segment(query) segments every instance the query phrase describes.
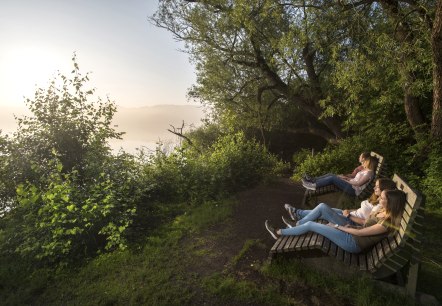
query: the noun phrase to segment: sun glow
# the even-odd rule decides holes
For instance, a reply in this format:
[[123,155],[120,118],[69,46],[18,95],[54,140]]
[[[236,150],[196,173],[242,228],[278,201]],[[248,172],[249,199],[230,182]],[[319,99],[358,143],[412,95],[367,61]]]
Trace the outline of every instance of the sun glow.
[[48,47],[32,46],[14,46],[0,51],[0,87],[1,99],[0,103],[4,105],[13,105],[22,104],[24,100],[23,97],[32,98],[36,88],[46,88],[49,82],[58,70],[63,71],[68,67],[70,56],[63,57],[56,51]]

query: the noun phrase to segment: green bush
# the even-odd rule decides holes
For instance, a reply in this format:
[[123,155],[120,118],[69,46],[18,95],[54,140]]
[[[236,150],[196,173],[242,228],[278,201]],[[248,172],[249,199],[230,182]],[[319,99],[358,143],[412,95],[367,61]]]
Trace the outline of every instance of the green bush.
[[251,186],[282,171],[285,165],[272,155],[268,153],[266,149],[255,141],[246,139],[243,133],[223,135],[211,146],[202,152],[192,147],[179,148],[167,155],[158,150],[144,168],[144,187],[146,198],[154,201],[177,202],[181,201],[200,202],[212,199],[216,199]]
[[[126,245],[123,233],[130,224],[135,211],[134,204],[123,201],[118,201],[118,187],[103,173],[91,184],[83,188],[78,188],[78,172],[62,173],[62,164],[55,160],[52,170],[48,176],[42,179],[46,181],[45,187],[40,187],[30,183],[22,184],[17,187],[18,207],[9,212],[3,221],[8,225],[3,237],[2,248],[20,254],[25,257],[31,257],[48,263],[69,261],[73,259],[105,250],[124,249]],[[19,226],[14,226],[15,219],[22,219]]]
[[308,175],[317,176],[327,173],[334,173],[338,174],[351,172],[358,164],[358,158],[362,151],[372,151],[373,145],[371,139],[360,137],[353,137],[351,138],[345,139],[338,145],[330,145],[322,152],[315,155],[311,155],[308,150],[303,150],[295,155],[294,155],[293,159],[295,166],[294,173],[292,179],[299,180],[304,172],[310,174]]
[[294,180],[299,180],[303,172],[315,176],[327,173],[347,173],[352,171],[358,164],[358,158],[361,152],[366,151],[375,151],[384,157],[386,175],[390,177],[394,173],[398,173],[410,180],[410,183],[415,183],[412,179],[416,173],[420,178],[422,165],[420,165],[415,157],[416,153],[414,147],[410,144],[409,131],[407,130],[400,132],[392,128],[392,133],[391,137],[387,137],[388,135],[375,129],[364,133],[343,139],[336,145],[328,145],[323,151],[312,156],[308,151],[304,150],[294,155],[293,159],[295,166],[293,177]]
[[426,206],[434,210],[442,210],[442,170],[442,143],[434,143],[431,151],[428,157],[428,165],[425,171],[425,175],[422,181],[423,190],[426,196]]
[[283,169],[284,165],[268,152],[264,147],[253,140],[247,140],[242,132],[234,134],[230,134],[220,138],[213,146],[213,150],[207,157],[207,162],[210,166],[213,178],[216,182],[216,188],[221,191],[230,192],[237,191],[256,184],[265,178],[276,174]]

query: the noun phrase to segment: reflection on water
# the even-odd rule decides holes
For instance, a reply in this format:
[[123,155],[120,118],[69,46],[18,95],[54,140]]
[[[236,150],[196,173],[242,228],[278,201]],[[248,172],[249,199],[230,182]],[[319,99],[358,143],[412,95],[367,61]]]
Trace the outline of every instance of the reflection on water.
[[164,152],[171,152],[176,146],[180,144],[179,139],[165,138],[167,139],[163,139],[153,142],[154,141],[131,140],[112,140],[108,142],[114,154],[118,153],[121,149],[125,152],[131,154],[136,154],[138,150],[142,149],[146,152],[155,152],[156,148],[161,145],[161,150]]
[[[136,154],[138,149],[142,148],[147,152],[151,151],[154,152],[160,141],[162,144],[162,151],[169,152],[180,143],[180,139],[166,130],[176,127],[180,128],[184,122],[185,124],[184,132],[189,132],[192,126],[194,128],[201,125],[201,119],[205,117],[202,108],[196,105],[158,105],[133,108],[118,107],[118,111],[115,115],[111,126],[118,132],[124,132],[123,140],[110,140],[109,143],[113,152],[116,153],[122,148],[125,152],[132,154]],[[2,130],[2,135],[7,134],[12,135],[16,131],[18,126],[13,114],[20,118],[31,115],[29,111],[23,107],[10,107],[0,106],[0,130]]]

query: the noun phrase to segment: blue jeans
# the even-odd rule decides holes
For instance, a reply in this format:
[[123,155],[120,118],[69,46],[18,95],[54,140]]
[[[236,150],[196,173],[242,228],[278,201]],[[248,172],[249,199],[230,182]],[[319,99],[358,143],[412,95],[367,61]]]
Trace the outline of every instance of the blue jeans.
[[326,203],[321,203],[312,210],[305,210],[297,209],[296,214],[299,220],[297,225],[301,225],[309,221],[315,221],[319,219],[323,219],[334,224],[338,224],[343,226],[348,224],[355,225],[354,223],[343,215],[343,210],[335,208],[330,208]]
[[301,225],[294,227],[285,229],[281,229],[281,235],[301,235],[306,233],[310,231],[320,234],[327,238],[346,251],[352,253],[358,253],[362,251],[351,234],[342,231],[323,224],[318,223],[311,221],[309,221]]
[[316,178],[316,188],[317,188],[329,185],[334,185],[336,186],[344,192],[352,196],[356,195],[354,190],[351,184],[344,180],[333,174],[329,174]]

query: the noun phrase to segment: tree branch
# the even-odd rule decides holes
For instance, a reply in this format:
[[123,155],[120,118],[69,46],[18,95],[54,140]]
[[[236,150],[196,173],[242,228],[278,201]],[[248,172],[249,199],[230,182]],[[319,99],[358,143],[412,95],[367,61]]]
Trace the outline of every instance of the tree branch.
[[169,129],[166,130],[173,134],[181,138],[182,138],[187,141],[189,145],[193,147],[200,153],[202,152],[193,144],[193,143],[188,137],[183,134],[183,131],[185,124],[183,119],[182,125],[180,128],[176,128],[172,125],[170,125],[173,130]]

